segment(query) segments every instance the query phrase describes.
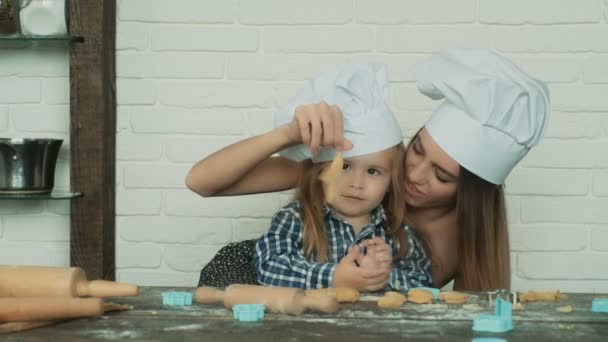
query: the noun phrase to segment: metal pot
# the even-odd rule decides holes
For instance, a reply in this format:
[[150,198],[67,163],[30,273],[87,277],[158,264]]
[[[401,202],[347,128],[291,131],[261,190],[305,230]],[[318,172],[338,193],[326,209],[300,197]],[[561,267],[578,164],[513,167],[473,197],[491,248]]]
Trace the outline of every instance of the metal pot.
[[52,191],[54,184],[54,175],[56,162],[59,150],[63,140],[59,139],[38,139],[8,138],[0,138],[0,194],[47,194]]

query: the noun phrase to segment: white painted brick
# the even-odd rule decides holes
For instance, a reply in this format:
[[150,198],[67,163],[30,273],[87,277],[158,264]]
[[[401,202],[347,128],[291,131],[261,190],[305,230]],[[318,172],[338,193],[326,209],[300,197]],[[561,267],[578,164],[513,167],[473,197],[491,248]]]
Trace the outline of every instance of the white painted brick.
[[9,127],[9,107],[7,106],[0,106],[0,132],[8,131]]
[[512,251],[579,251],[583,250],[587,247],[588,239],[588,228],[583,225],[544,224],[532,225],[527,225],[517,224],[509,226],[510,234],[510,246]]
[[162,258],[162,247],[148,244],[142,245],[143,244],[119,243],[116,247],[116,267],[121,268],[156,268],[160,267]]
[[58,160],[55,167],[54,190],[70,191],[70,168],[69,161],[65,160]]
[[608,150],[608,143],[604,142],[587,142],[545,141],[532,149],[520,164],[525,167],[572,168],[576,168],[580,169],[598,167],[605,167],[608,163],[608,154],[604,152]]
[[605,267],[608,253],[587,253],[578,252],[574,253],[520,253],[518,256],[518,276],[530,279],[591,279],[604,280],[608,279],[608,268]]
[[184,25],[155,25],[152,31],[151,44],[153,51],[214,51],[237,52],[253,52],[257,51],[260,44],[260,34],[258,30],[254,28],[232,27],[215,27]]
[[43,84],[44,102],[47,104],[60,104],[65,105],[69,104],[69,91],[70,87],[69,83],[69,79],[65,77],[60,77],[56,78],[47,78],[43,80]]
[[244,196],[227,197],[203,198],[192,192],[187,190],[167,190],[165,193],[165,214],[176,216],[226,217],[231,217],[235,218],[242,217],[271,217],[279,208],[278,198],[276,194],[267,194]]
[[117,281],[135,284],[141,286],[169,286],[194,287],[198,284],[199,274],[201,272],[172,272],[168,271],[148,272],[125,270],[118,269],[117,272]]
[[379,28],[377,32],[376,47],[377,51],[390,53],[435,52],[445,48],[452,48],[456,47],[465,48],[489,48],[489,42],[488,33],[485,31],[473,26],[427,25],[419,26],[406,26]]
[[586,83],[608,83],[608,55],[591,55],[586,58],[583,63],[583,81]]
[[596,170],[593,174],[592,186],[593,190],[593,195],[598,196],[608,196],[608,170]]
[[506,186],[505,190],[510,194],[525,195],[559,195],[563,196],[580,195],[584,195],[588,193],[590,188],[590,173],[586,170],[545,169],[535,168],[524,168],[518,167],[513,170],[506,181]]
[[219,250],[223,246],[209,246],[205,245],[187,246],[182,245],[178,246],[166,246],[164,252],[164,262],[173,270],[185,272],[199,272],[205,264],[206,265]]
[[4,199],[0,201],[0,215],[5,214],[34,214],[41,213],[44,209],[45,201],[39,200],[30,200],[26,201],[20,200],[4,200]]
[[156,101],[156,86],[152,81],[139,79],[134,79],[116,78],[117,96],[117,104],[120,105],[147,104],[154,104]]
[[183,0],[175,1],[153,0],[130,0],[121,2],[118,10],[120,20],[125,21],[150,22],[150,23],[161,22],[202,23],[229,23],[234,21],[236,6],[235,7],[236,0]]
[[538,197],[530,196],[522,199],[522,222],[528,223],[543,222],[582,223],[608,223],[608,212],[604,209],[608,207],[608,198],[585,198],[563,197]]
[[342,24],[350,22],[353,17],[353,6],[351,0],[335,0],[330,2],[322,0],[294,1],[274,0],[257,0],[255,1],[240,1],[239,6],[239,22],[245,24],[264,25],[283,24],[287,25],[306,24]]
[[[297,27],[265,28],[263,35],[263,47],[265,52],[270,53],[340,53],[369,52],[374,49],[374,33],[371,28],[354,26],[330,27],[325,27],[311,26],[309,27]],[[318,38],[323,36],[323,40]]]
[[346,55],[338,56],[333,55],[329,56],[322,55],[316,56],[269,55],[249,54],[238,54],[228,57],[227,70],[227,78],[237,80],[253,80],[276,81],[280,80],[297,81],[301,81],[313,78],[321,72],[334,69],[348,62],[350,57]]
[[410,0],[356,0],[355,3],[357,21],[362,23],[385,24],[420,23],[426,24],[435,23],[471,23],[475,20],[476,0],[463,0],[455,2],[451,1],[435,0],[426,1]]
[[54,105],[50,106],[46,105],[22,105],[18,106],[14,106],[11,110],[11,119],[16,130],[26,132],[51,132],[68,133],[70,124],[69,106],[65,105]]
[[[529,25],[520,27],[506,26],[492,26],[485,29],[490,33],[492,48],[507,52],[526,52],[547,53],[580,52],[604,52],[608,51],[608,27],[605,25],[560,25],[540,26]],[[583,37],[597,37],[593,39],[583,39]]]
[[116,132],[119,133],[123,131],[128,130],[130,127],[129,120],[130,122],[130,108],[131,107],[122,105],[123,106],[117,106],[116,117],[117,122],[116,123]]
[[3,218],[4,217],[0,216],[0,241],[2,240],[4,232],[4,229]]
[[65,242],[12,242],[0,241],[0,259],[2,263],[8,265],[23,265],[50,266],[65,267],[69,266],[69,244]]
[[124,190],[116,189],[116,215],[157,215],[161,212],[162,196],[159,191],[145,190]]
[[426,96],[422,95],[417,89],[416,84],[395,84],[391,85],[389,102],[390,106],[396,110],[409,112],[410,111],[418,111],[427,112],[429,116],[432,112],[441,102],[432,100]]
[[174,52],[152,53],[126,51],[117,53],[117,77],[172,78],[222,78],[224,71],[224,57],[218,54]]
[[503,0],[479,0],[479,18],[482,23],[513,24],[521,24],[525,23],[536,24],[590,23],[597,23],[600,19],[602,5],[601,0],[562,0],[558,2],[554,0],[537,0],[533,1],[519,0],[501,1]]
[[222,135],[226,135],[243,134],[248,130],[245,113],[242,109],[226,109],[222,108],[212,109],[200,109],[173,107],[133,107],[130,111],[130,119],[133,132],[140,133],[151,133],[168,134],[172,133],[191,134]]
[[4,216],[4,223],[5,229],[4,236],[5,240],[16,241],[69,241],[69,216],[36,216],[16,215]]
[[117,21],[116,36],[116,51],[129,50],[136,50],[141,51],[147,49],[150,43],[150,26],[146,24],[136,23],[129,23]]
[[272,93],[272,85],[267,83],[255,82],[241,82],[237,81],[223,82],[199,81],[163,81],[159,83],[159,99],[162,104],[189,107],[252,107],[265,108],[271,105]]
[[117,137],[116,156],[117,160],[142,161],[152,161],[159,160],[162,154],[162,148],[161,141],[159,141],[158,137],[147,135],[146,136],[138,135],[118,134]]
[[188,164],[125,164],[123,170],[123,183],[125,188],[184,188],[184,180],[192,165]]
[[27,78],[4,77],[0,79],[0,89],[3,89],[0,93],[0,104],[7,103],[5,104],[26,103],[38,103],[41,99],[41,82],[39,79]]
[[506,201],[507,217],[509,224],[512,224],[521,222],[521,199],[516,196],[506,195]]
[[414,64],[429,55],[390,54],[349,54],[344,57],[349,57],[349,63],[381,63],[386,65],[388,70],[388,77],[390,82],[414,82],[415,80],[411,71]]
[[274,111],[264,111],[260,110],[258,111],[251,111],[247,112],[247,126],[250,133],[254,135],[259,135],[268,132],[274,128]]
[[512,277],[512,290],[519,291],[527,291],[532,290],[537,291],[558,289],[563,293],[599,293],[604,294],[608,292],[608,281],[594,280],[537,280],[521,279],[516,277]]
[[119,228],[120,236],[123,240],[131,242],[179,243],[184,244],[202,244],[209,245],[228,244],[232,239],[232,225],[230,219],[208,218],[180,217],[156,216],[154,217],[128,217],[120,221]]
[[274,86],[274,96],[273,100],[274,100],[273,104],[277,109],[284,105],[288,101],[294,98],[298,93],[303,86],[303,82],[276,82]]
[[505,55],[533,77],[548,82],[556,82],[569,83],[578,81],[581,77],[581,62],[579,57],[567,56],[563,56],[547,54],[548,55],[532,56],[510,55]]
[[62,76],[67,77],[69,73],[69,58],[68,49],[64,47],[58,49],[41,46],[32,46],[26,49],[4,49],[3,45],[2,58],[2,63],[0,63],[0,77],[13,76],[18,76],[22,77],[29,76],[54,77]]
[[551,92],[552,106],[553,110],[576,111],[599,111],[608,112],[608,98],[606,95],[608,92],[608,85],[577,85],[555,84],[550,87]]
[[591,229],[591,246],[592,250],[597,251],[601,251],[605,252],[608,251],[608,226],[605,225],[601,226],[593,226]]
[[54,200],[52,201],[48,201],[47,207],[47,211],[50,213],[60,215],[70,215],[70,201],[64,200]]
[[167,159],[173,162],[188,163],[192,164],[202,159],[212,153],[220,149],[245,138],[245,136],[219,136],[215,137],[187,138],[168,140],[165,147],[165,151]]
[[253,239],[258,239],[262,235],[268,231],[270,227],[271,219],[236,219],[232,221],[234,226],[233,231],[234,241],[239,241]]
[[561,112],[552,112],[545,135],[546,138],[574,139],[577,138],[596,138],[605,135],[604,127],[608,127],[608,117],[602,113]]

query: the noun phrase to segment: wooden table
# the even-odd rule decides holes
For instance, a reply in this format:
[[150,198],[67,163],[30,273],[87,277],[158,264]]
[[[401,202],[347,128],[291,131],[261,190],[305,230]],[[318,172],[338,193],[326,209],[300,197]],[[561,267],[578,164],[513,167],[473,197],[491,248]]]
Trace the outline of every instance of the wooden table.
[[[526,303],[524,311],[513,311],[514,330],[504,334],[476,333],[472,331],[472,320],[479,315],[493,313],[493,309],[488,308],[487,295],[477,292],[469,303],[477,303],[484,307],[483,311],[472,312],[459,305],[449,305],[446,309],[409,303],[398,309],[384,310],[378,308],[370,296],[362,296],[363,300],[355,304],[341,304],[340,309],[336,314],[305,314],[301,316],[289,316],[267,313],[263,322],[241,323],[232,319],[232,312],[219,305],[196,305],[184,307],[162,306],[161,293],[168,290],[183,291],[192,289],[142,287],[140,297],[112,300],[115,302],[134,305],[133,310],[109,314],[97,319],[74,320],[47,327],[0,336],[2,341],[144,341],[300,341],[372,341],[413,340],[480,341],[491,336],[496,341],[548,341],[563,340],[608,341],[608,314],[591,313],[591,300],[599,295],[583,294],[570,294],[568,300],[556,303],[544,302]],[[560,313],[555,308],[570,304],[575,310],[571,313]]]

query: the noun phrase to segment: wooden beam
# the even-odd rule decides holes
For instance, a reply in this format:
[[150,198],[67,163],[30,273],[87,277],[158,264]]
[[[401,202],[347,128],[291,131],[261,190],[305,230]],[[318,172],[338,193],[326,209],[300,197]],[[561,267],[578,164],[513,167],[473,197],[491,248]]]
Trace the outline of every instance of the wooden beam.
[[71,200],[70,262],[72,266],[83,267],[90,279],[101,279],[114,280],[115,276],[115,158],[116,124],[115,63],[116,9],[116,0],[70,0],[69,4],[70,24],[70,34],[84,37],[83,43],[71,42],[70,47],[70,114],[71,190],[84,193],[83,197]]

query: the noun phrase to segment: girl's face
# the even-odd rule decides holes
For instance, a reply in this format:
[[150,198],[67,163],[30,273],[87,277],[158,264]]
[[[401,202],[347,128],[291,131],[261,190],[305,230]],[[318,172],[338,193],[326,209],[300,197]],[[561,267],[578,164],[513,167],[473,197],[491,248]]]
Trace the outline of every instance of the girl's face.
[[344,218],[348,220],[353,219],[360,219],[368,216],[382,201],[388,189],[391,182],[391,177],[392,159],[394,155],[394,149],[391,148],[383,151],[350,158],[344,160],[343,168],[343,172],[337,183],[338,195],[333,203],[330,203],[335,210]]
[[442,150],[424,128],[417,135],[407,148],[405,165],[406,169],[405,190],[407,204],[412,207],[417,208],[432,208],[450,206],[455,205],[455,198],[460,170],[460,165]]

